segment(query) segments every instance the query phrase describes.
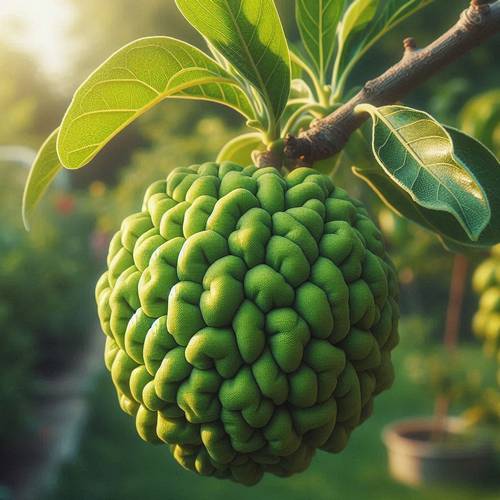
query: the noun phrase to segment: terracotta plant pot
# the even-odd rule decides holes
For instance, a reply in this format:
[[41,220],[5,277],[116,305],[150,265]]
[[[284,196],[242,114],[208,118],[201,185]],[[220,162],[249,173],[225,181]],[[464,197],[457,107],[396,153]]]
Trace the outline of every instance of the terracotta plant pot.
[[383,440],[388,450],[389,468],[392,477],[401,482],[411,485],[418,485],[435,483],[478,482],[490,481],[494,476],[495,462],[495,451],[492,445],[487,441],[464,434],[462,420],[455,418],[448,418],[441,422],[428,418],[399,421],[388,426],[383,430]]

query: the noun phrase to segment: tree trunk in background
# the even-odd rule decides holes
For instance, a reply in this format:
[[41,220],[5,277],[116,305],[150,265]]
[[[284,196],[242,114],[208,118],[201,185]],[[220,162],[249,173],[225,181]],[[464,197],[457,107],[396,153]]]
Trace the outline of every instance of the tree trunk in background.
[[[467,258],[464,255],[458,254],[454,256],[453,268],[451,277],[449,297],[443,343],[449,357],[453,356],[458,345],[460,329],[460,322],[467,281],[469,265]],[[435,409],[435,417],[438,423],[442,423],[448,417],[449,402],[449,397],[445,394],[441,394],[436,398]],[[442,427],[438,424],[438,428]]]

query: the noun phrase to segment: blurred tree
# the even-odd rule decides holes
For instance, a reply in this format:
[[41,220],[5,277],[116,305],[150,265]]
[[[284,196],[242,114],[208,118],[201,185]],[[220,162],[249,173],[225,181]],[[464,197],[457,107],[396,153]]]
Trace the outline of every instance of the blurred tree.
[[39,70],[36,63],[31,56],[10,46],[0,39],[0,67],[9,70],[3,72],[0,81],[0,106],[2,110],[2,119],[0,123],[0,144],[25,144],[37,146],[43,138],[56,127],[62,111],[62,97],[52,90],[50,83]]
[[77,85],[107,57],[113,52],[122,46],[138,38],[146,36],[165,35],[179,38],[192,43],[199,42],[199,38],[194,30],[189,26],[175,6],[174,1],[166,2],[162,0],[149,0],[141,2],[134,0],[87,0],[83,3],[79,0],[66,0],[75,6],[75,19],[70,33],[79,40],[80,44],[79,54],[73,63],[73,67],[70,71],[69,78]]

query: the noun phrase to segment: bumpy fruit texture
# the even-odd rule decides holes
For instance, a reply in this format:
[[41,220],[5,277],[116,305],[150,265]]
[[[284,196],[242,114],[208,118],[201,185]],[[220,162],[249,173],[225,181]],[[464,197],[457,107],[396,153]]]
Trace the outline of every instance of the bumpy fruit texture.
[[152,184],[146,193],[142,211],[125,219],[110,245],[107,271],[99,280],[96,292],[99,314],[106,339],[105,361],[114,382],[122,410],[135,417],[137,432],[147,442],[169,444],[174,458],[183,466],[200,474],[232,479],[245,484],[255,484],[266,471],[284,477],[305,470],[317,448],[335,453],[343,449],[352,430],[371,414],[374,396],[390,386],[394,376],[389,353],[397,343],[398,291],[394,270],[384,251],[380,233],[359,202],[352,200],[327,177],[307,168],[296,169],[285,178],[274,168],[241,167],[226,161],[176,169],[166,179]]
[[495,356],[498,362],[499,368],[497,374],[498,383],[500,384],[500,244],[492,248],[491,256],[482,263],[474,273],[473,284],[475,290],[479,296],[479,307],[473,319],[473,328],[477,336],[484,341],[486,353],[491,356]]

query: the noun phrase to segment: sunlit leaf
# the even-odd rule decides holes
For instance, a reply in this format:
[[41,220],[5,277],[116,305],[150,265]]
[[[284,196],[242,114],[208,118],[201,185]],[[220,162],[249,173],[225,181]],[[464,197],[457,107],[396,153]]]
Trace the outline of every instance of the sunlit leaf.
[[248,133],[239,136],[233,139],[226,144],[219,153],[216,161],[219,163],[223,161],[231,161],[243,166],[249,165],[253,163],[252,154],[254,150],[263,150],[264,146],[262,142],[262,135],[259,133]]
[[341,92],[350,73],[359,60],[379,39],[405,19],[432,3],[433,0],[354,0],[344,14],[338,28],[338,49],[335,62],[333,81],[334,88]]
[[296,15],[297,23],[303,44],[313,63],[316,73],[321,83],[325,83],[325,78],[334,52],[336,39],[336,29],[344,8],[345,0],[297,0],[296,5]]
[[290,64],[287,41],[273,0],[176,0],[177,6],[189,22],[259,91],[269,109],[277,120],[287,101],[290,83]]
[[415,202],[426,208],[450,212],[462,226],[472,241],[476,241],[490,220],[491,212],[488,197],[474,175],[474,165],[467,164],[456,154],[455,147],[448,132],[427,113],[402,106],[386,106],[378,108],[364,103],[356,108],[358,112],[365,111],[371,115],[373,122],[372,148],[376,159],[393,181],[405,190]]
[[30,171],[23,194],[22,211],[23,220],[25,228],[29,230],[31,220],[36,207],[49,186],[55,178],[58,172],[63,168],[59,160],[56,149],[56,142],[58,130],[57,128],[46,140],[41,147],[35,159]]
[[413,221],[436,234],[443,241],[447,247],[456,251],[465,251],[469,249],[487,247],[500,242],[500,198],[497,193],[497,188],[500,184],[500,166],[494,155],[478,142],[465,134],[449,127],[445,127],[455,146],[455,153],[461,157],[466,164],[473,162],[474,173],[482,186],[490,202],[491,214],[490,221],[476,242],[472,242],[454,216],[446,212],[433,210],[423,207],[414,202],[408,193],[390,178],[385,171],[370,154],[371,147],[366,137],[359,131],[352,136],[345,151],[352,160],[354,173],[365,181],[387,205],[399,214]]
[[57,148],[60,160],[66,168],[80,168],[86,164],[119,132],[143,113],[167,97],[209,100],[230,106],[248,118],[253,118],[251,105],[235,79],[217,63],[202,52],[189,44],[167,37],[150,37],[135,41],[119,50],[100,66],[78,89],[62,122],[57,142]]
[[445,127],[453,142],[455,155],[464,165],[468,165],[486,195],[489,202],[491,215],[489,223],[483,231],[480,238],[480,242],[484,242],[489,245],[500,243],[500,198],[499,194],[500,178],[500,163],[493,153],[489,150],[481,143],[463,132],[451,127]]

